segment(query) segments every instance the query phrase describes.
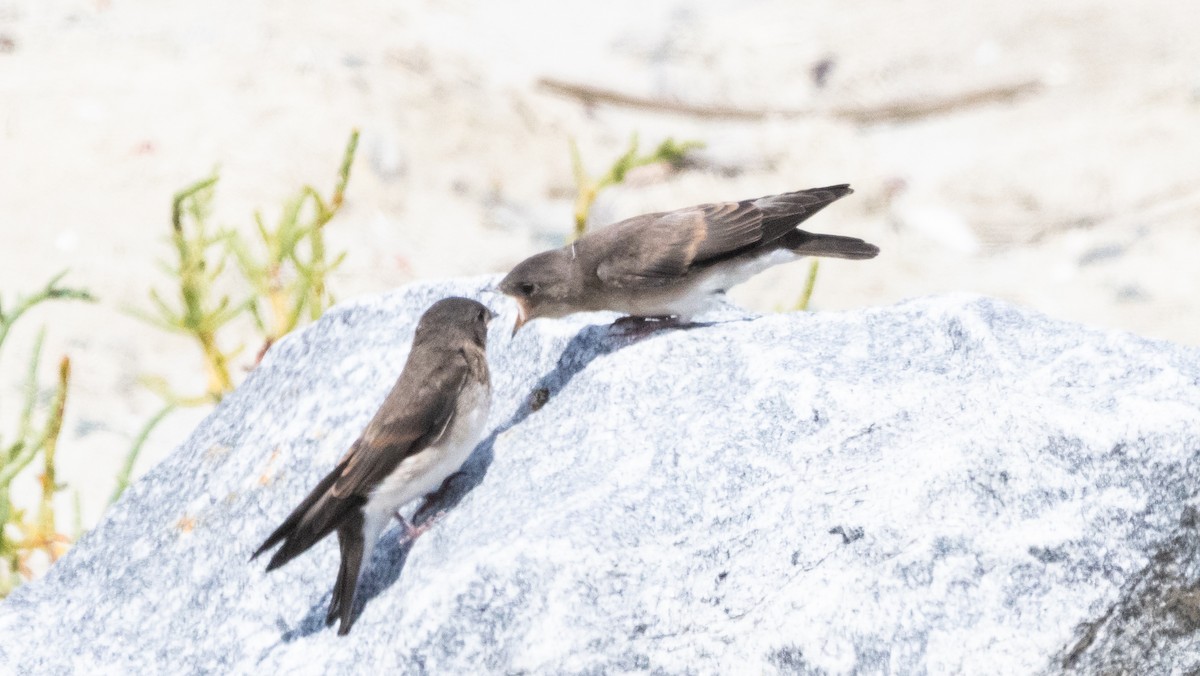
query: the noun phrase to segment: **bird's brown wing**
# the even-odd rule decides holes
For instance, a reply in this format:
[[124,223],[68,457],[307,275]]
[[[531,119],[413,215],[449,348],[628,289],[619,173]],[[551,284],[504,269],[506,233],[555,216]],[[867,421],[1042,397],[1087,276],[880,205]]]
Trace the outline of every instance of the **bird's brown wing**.
[[468,362],[461,350],[434,352],[426,364],[410,364],[379,410],[345,458],[345,465],[329,492],[338,499],[353,496],[367,497],[377,484],[393,471],[402,460],[436,443],[453,421],[459,397],[471,375]]
[[612,225],[595,234],[604,238],[608,253],[596,268],[596,275],[608,286],[628,289],[662,287],[687,276],[694,264],[725,256],[758,243],[762,238],[762,212],[750,201],[706,204],[666,213],[648,214]]
[[835,201],[854,192],[847,183],[762,197],[750,201],[762,215],[762,243],[767,246],[794,231],[802,223]]
[[697,268],[760,249],[774,248],[788,243],[780,241],[799,225],[829,204],[853,191],[845,184],[804,190],[741,201],[706,204],[670,212],[644,215],[612,225],[584,238],[596,238],[597,249],[607,252],[596,268],[596,274],[603,283],[614,288],[632,289],[662,287],[681,279]]

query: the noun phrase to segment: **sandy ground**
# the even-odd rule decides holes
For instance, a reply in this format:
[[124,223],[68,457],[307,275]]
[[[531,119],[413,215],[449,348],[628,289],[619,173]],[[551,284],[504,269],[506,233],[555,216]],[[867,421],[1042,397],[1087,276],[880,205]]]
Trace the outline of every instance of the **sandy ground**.
[[[28,349],[39,323],[48,326],[47,361],[70,354],[76,371],[61,448],[61,478],[82,497],[85,524],[98,518],[130,440],[159,405],[138,378],[161,374],[183,391],[202,387],[198,355],[191,343],[133,319],[127,308],[147,306],[148,289],[167,285],[156,261],[166,258],[171,193],[220,167],[217,221],[248,228],[255,208],[272,218],[285,198],[306,182],[328,191],[347,135],[356,126],[364,134],[345,209],[329,227],[329,241],[350,256],[331,284],[340,298],[387,290],[414,279],[503,271],[529,253],[561,243],[569,229],[573,189],[567,143],[576,138],[591,169],[599,173],[636,131],[647,148],[668,135],[707,142],[697,167],[680,172],[642,171],[631,185],[604,194],[592,215],[600,223],[647,211],[844,182],[858,191],[810,223],[815,230],[859,235],[883,247],[873,261],[824,264],[813,304],[818,311],[884,305],[907,297],[953,291],[982,292],[1040,309],[1054,316],[1200,345],[1199,271],[1200,230],[1200,5],[1175,0],[1014,2],[988,7],[941,1],[636,3],[414,2],[271,3],[96,0],[0,0],[0,292],[7,301],[69,267],[69,281],[99,295],[98,305],[62,305],[32,314],[8,344],[0,368],[0,429],[10,436]],[[678,105],[760,111],[761,115],[734,119],[585,104],[537,86],[545,76]],[[966,106],[904,120],[848,118],[838,110],[885,110],[898,102],[931,102],[1025,81],[1039,86],[1011,100]],[[803,283],[804,263],[770,271],[734,292],[748,306],[767,311],[791,307]],[[168,419],[137,466],[142,473],[182,438],[205,412],[196,408]],[[823,59],[830,65],[823,86],[813,72]]]

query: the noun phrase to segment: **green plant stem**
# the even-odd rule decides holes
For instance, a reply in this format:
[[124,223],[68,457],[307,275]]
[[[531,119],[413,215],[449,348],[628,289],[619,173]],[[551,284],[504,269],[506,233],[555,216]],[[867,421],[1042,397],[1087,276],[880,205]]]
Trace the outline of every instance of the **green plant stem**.
[[63,271],[51,279],[43,289],[31,296],[19,298],[14,309],[6,313],[0,310],[0,346],[1,348],[11,328],[20,316],[33,307],[45,301],[53,299],[73,299],[91,302],[96,299],[88,291],[59,287],[56,285],[68,272]]
[[343,201],[345,190],[348,184],[351,168],[356,152],[357,147],[359,140],[359,129],[353,129],[343,156],[343,160],[338,172],[339,180],[335,187],[331,202],[332,206],[335,211],[341,206]]
[[588,214],[600,191],[608,187],[622,183],[630,170],[639,167],[664,162],[676,167],[680,166],[688,152],[697,148],[703,147],[704,143],[693,141],[677,142],[670,138],[665,139],[653,152],[642,156],[638,156],[638,136],[633,134],[626,152],[616,159],[605,174],[600,179],[592,179],[585,171],[577,144],[572,140],[570,144],[573,174],[576,182],[577,192],[574,210],[574,227],[572,241],[586,234]]
[[44,465],[44,469],[41,480],[42,486],[42,498],[37,517],[37,523],[39,534],[44,541],[49,542],[51,537],[57,534],[53,497],[60,488],[56,479],[56,451],[64,417],[71,370],[69,358],[64,356],[60,361],[58,386],[41,444]]
[[316,191],[309,188],[310,192],[317,205],[318,213],[310,238],[312,261],[311,298],[310,310],[315,321],[325,309],[321,305],[326,295],[325,278],[328,270],[325,266],[326,252],[323,236],[323,228],[340,210],[344,201],[344,195],[348,182],[359,139],[359,131],[354,129],[348,142],[338,172],[338,180],[330,200],[330,207],[326,208]]
[[814,258],[810,263],[809,269],[804,288],[795,309],[799,311],[806,311],[808,307],[814,290],[819,268],[819,259]]
[[[210,267],[204,250],[217,240],[210,240],[203,228],[207,201],[200,198],[201,194],[216,185],[218,177],[212,176],[183,189],[174,196],[172,206],[173,239],[179,261],[180,294],[183,306],[179,329],[191,334],[200,345],[206,366],[209,396],[217,401],[234,387],[228,364],[228,356],[220,351],[215,330],[231,317],[227,312],[227,303],[223,302],[213,309],[207,308],[210,283],[221,273],[222,261]],[[190,238],[182,227],[186,207],[191,207],[192,216],[197,224],[197,233]]]
[[216,402],[220,401],[224,394],[232,391],[234,387],[228,364],[228,357],[222,352],[217,344],[215,332],[204,329],[196,332],[195,336],[200,345],[205,358],[205,362],[208,373],[208,390],[210,398]]
[[213,187],[219,179],[216,175],[199,181],[178,192],[173,196],[172,205],[172,222],[173,230],[182,236],[183,230],[183,222],[182,224],[184,202],[201,192]]
[[[0,559],[4,562],[3,569],[0,569],[0,575],[15,569],[12,556],[15,556],[15,551],[7,537],[6,526],[12,518],[12,505],[10,499],[10,492],[7,484],[0,484]],[[7,581],[0,577],[0,599],[8,592]]]
[[33,429],[32,416],[37,397],[37,371],[40,365],[40,359],[45,332],[41,330],[36,340],[27,377],[24,395],[25,399],[18,427],[18,438],[8,450],[4,462],[0,463],[0,486],[7,488],[18,474],[35,459],[41,447],[33,439]]
[[[260,213],[255,213],[255,223],[262,247],[253,246],[235,229],[210,229],[208,216],[218,178],[215,174],[175,193],[172,203],[172,239],[178,263],[167,266],[177,285],[178,302],[170,302],[155,291],[150,293],[154,313],[133,312],[140,318],[163,328],[189,336],[200,348],[207,378],[205,397],[180,397],[164,387],[158,389],[172,405],[189,405],[195,402],[218,402],[236,386],[232,363],[238,351],[222,350],[226,324],[247,314],[268,345],[296,328],[307,310],[315,320],[332,302],[326,286],[327,274],[341,263],[344,253],[329,261],[322,230],[343,205],[359,137],[358,130],[352,131],[339,167],[333,193],[328,204],[312,186],[304,186],[296,197],[286,203],[275,227],[267,227]],[[216,285],[228,279],[224,266],[232,257],[250,289],[244,300],[235,304],[226,296],[217,301]],[[214,244],[221,247],[218,252],[211,251]]]
[[[39,393],[37,379],[45,336],[44,328],[38,333],[29,363],[27,377],[23,391],[24,400],[17,423],[17,439],[6,448],[0,445],[0,567],[0,599],[20,583],[24,551],[44,549],[54,560],[67,538],[56,530],[53,496],[60,488],[57,482],[56,449],[62,427],[70,376],[70,361],[66,356],[61,360],[57,388],[41,432],[35,432],[34,415]],[[42,290],[30,296],[19,298],[14,308],[7,313],[0,311],[0,347],[11,329],[24,313],[38,304],[55,299],[95,300],[89,292],[58,286],[65,272],[52,278]],[[42,493],[35,518],[31,522],[26,520],[23,510],[17,510],[11,499],[11,485],[18,475],[36,459],[39,453],[43,456],[44,470],[40,478]],[[9,536],[10,525],[23,532],[21,540],[13,541]]]
[[118,474],[115,488],[109,500],[109,505],[114,504],[128,487],[133,468],[150,434],[162,421],[168,414],[175,410],[176,405],[172,403],[167,405],[155,414],[143,427],[126,457]]
[[32,431],[32,420],[33,410],[37,397],[37,376],[45,333],[44,329],[39,332],[34,345],[27,373],[23,395],[24,401],[18,423],[17,441],[8,450],[5,457],[0,459],[0,468],[7,464],[15,461],[22,448],[26,447]]
[[572,138],[569,145],[571,156],[573,174],[577,189],[577,193],[574,208],[574,220],[573,239],[578,239],[586,232],[587,220],[591,206],[595,201],[597,194],[597,183],[591,179],[583,165],[580,151],[577,143]]

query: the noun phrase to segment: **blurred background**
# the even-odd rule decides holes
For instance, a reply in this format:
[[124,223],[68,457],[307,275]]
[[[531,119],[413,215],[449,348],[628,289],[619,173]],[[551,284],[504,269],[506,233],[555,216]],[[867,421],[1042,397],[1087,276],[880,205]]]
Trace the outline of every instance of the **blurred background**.
[[[338,3],[246,1],[0,0],[0,294],[6,309],[65,269],[63,284],[94,293],[97,303],[57,302],[36,307],[13,330],[0,357],[0,443],[16,436],[26,371],[39,327],[47,327],[38,388],[39,407],[52,400],[60,355],[73,360],[69,392],[57,453],[61,531],[69,531],[77,497],[80,528],[100,517],[133,442],[163,400],[144,385],[148,376],[168,381],[177,392],[204,392],[207,375],[193,339],[158,329],[130,312],[151,310],[150,289],[172,295],[171,195],[219,170],[211,223],[252,233],[256,209],[270,222],[303,184],[329,194],[351,129],[362,131],[344,204],[324,230],[328,250],[348,254],[327,283],[338,300],[385,291],[414,280],[502,272],[532,252],[563,244],[570,235],[576,191],[571,142],[590,175],[601,176],[636,134],[645,152],[667,138],[704,143],[680,165],[654,164],[632,172],[624,184],[601,192],[590,216],[595,226],[648,211],[846,182],[857,192],[809,221],[812,230],[864,237],[883,249],[872,262],[823,262],[810,309],[824,311],[887,305],[918,295],[965,292],[996,296],[1067,320],[1200,346],[1200,54],[1200,5],[1176,0],[961,3],[937,0],[837,2],[747,1],[557,3],[471,0],[347,0]],[[800,263],[773,269],[735,291],[735,299],[758,311],[792,310],[809,269]],[[134,467],[135,477],[171,450],[212,406],[179,408],[156,428]],[[241,351],[229,366],[237,381],[253,365],[259,343],[249,322],[234,322],[221,339]],[[14,502],[37,503],[39,466],[34,462],[13,485]]]

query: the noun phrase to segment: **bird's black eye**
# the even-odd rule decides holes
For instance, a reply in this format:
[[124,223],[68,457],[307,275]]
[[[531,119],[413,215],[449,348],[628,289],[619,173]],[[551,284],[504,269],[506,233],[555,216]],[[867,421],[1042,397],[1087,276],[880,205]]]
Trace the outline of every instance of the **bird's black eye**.
[[518,289],[522,295],[528,296],[532,296],[537,290],[537,286],[535,284],[528,282],[524,282],[518,285]]
[[485,321],[487,317],[486,318],[487,311],[485,310],[480,310],[477,317],[478,321]]

